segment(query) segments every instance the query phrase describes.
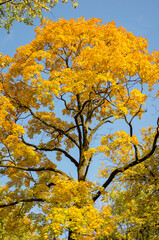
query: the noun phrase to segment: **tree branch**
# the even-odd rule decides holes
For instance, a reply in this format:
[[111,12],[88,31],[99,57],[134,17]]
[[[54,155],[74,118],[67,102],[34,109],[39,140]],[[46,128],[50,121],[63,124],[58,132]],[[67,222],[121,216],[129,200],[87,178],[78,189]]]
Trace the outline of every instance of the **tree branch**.
[[9,2],[12,2],[12,0],[7,0],[1,3],[0,4],[1,5],[3,5]]
[[21,105],[23,106],[21,107],[23,107],[29,110],[32,116],[41,122],[48,127],[50,127],[54,129],[58,132],[62,134],[72,141],[77,147],[79,147],[78,143],[66,132],[68,131],[65,131],[59,128],[54,125],[48,123],[43,120],[39,117],[35,115],[31,109],[29,107]]
[[[159,137],[159,131],[158,127],[156,128],[157,132],[154,138],[153,145],[152,143],[152,148],[149,153],[144,156],[141,158],[137,160],[136,159],[128,164],[120,168],[115,169],[109,176],[108,178],[102,186],[102,188],[106,189],[116,176],[119,173],[124,172],[128,169],[137,165],[143,162],[152,156],[155,151],[156,147],[157,147],[156,142],[157,144],[157,140]],[[101,195],[102,193],[103,192],[99,190],[95,196],[94,195],[93,199],[94,203]]]
[[[123,114],[125,121],[128,125],[130,129],[130,137],[134,136],[133,135],[133,129],[132,122],[135,116],[138,116],[136,115],[140,112],[140,108],[131,119],[132,120],[128,121],[126,116],[127,115]],[[138,150],[136,145],[134,143],[133,145],[135,152],[135,158],[138,162]],[[141,106],[140,107],[141,109]]]
[[37,116],[35,114],[29,107],[25,105],[20,103],[20,101],[12,97],[6,92],[5,93],[5,94],[19,105],[19,107],[21,107],[27,109],[33,117],[41,122],[48,127],[55,129],[56,131],[62,134],[69,139],[79,148],[79,146],[77,142],[66,132],[68,131],[65,131],[59,128],[54,125],[48,123],[44,121],[44,120]]
[[43,151],[57,151],[61,152],[73,163],[74,163],[75,166],[78,167],[78,163],[69,153],[62,149],[57,147],[51,148],[43,147],[39,147],[33,144],[31,144],[25,141],[23,137],[23,135],[21,138],[23,143],[28,146],[34,147],[36,150]]
[[103,124],[108,123],[112,123],[116,120],[115,119],[111,121],[109,120],[108,119],[114,116],[110,116],[106,118],[104,118],[98,123],[94,129],[91,129],[91,131],[89,136],[89,140],[90,142],[94,134]]
[[42,167],[36,168],[30,167],[26,168],[28,167],[24,167],[16,165],[17,166],[13,165],[0,165],[1,168],[13,168],[18,170],[27,171],[31,171],[29,172],[34,171],[34,172],[47,171],[51,171],[57,173],[58,173],[65,176],[69,179],[71,180],[72,178],[67,175],[67,174],[60,170],[52,168],[53,167]]
[[92,160],[92,158],[90,158],[87,165],[85,173],[85,178],[86,178],[90,165],[90,164]]
[[88,102],[90,102],[90,100],[88,100],[81,106],[80,98],[80,94],[77,94],[76,96],[77,98],[78,112],[75,116],[76,117],[74,117],[77,128],[78,133],[78,137],[80,145],[80,149],[81,149],[82,143],[82,135],[80,127],[79,128],[80,124],[78,122],[78,116],[80,116],[82,127],[84,126],[84,119],[82,114],[81,114]]
[[40,198],[35,199],[37,198],[32,198],[30,199],[24,199],[19,201],[11,202],[13,203],[4,204],[0,204],[0,208],[8,207],[16,205],[20,203],[36,202],[44,202],[47,200]]

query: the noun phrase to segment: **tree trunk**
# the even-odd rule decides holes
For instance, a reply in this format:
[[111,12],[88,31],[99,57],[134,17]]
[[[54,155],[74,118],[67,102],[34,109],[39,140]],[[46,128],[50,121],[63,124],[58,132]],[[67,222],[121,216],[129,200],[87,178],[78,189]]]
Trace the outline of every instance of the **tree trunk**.
[[83,165],[79,165],[78,170],[78,181],[84,181],[85,179],[85,164],[81,164]]
[[84,155],[84,149],[81,149],[80,156],[79,164],[78,169],[78,181],[84,181],[85,180],[85,176],[86,164],[85,165],[86,161]]
[[68,240],[74,240],[71,236],[73,232],[70,230],[69,229]]

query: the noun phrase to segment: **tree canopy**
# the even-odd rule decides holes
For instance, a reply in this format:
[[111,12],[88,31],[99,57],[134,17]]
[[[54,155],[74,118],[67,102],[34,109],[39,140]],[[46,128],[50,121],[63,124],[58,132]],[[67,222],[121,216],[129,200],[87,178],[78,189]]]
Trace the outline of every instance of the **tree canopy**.
[[[58,239],[68,232],[68,239],[132,239],[136,237],[131,227],[139,227],[141,231],[146,227],[147,231],[151,231],[154,237],[157,226],[158,170],[157,166],[158,152],[157,144],[159,135],[159,122],[154,128],[150,127],[141,130],[142,139],[135,131],[136,120],[141,121],[144,114],[149,97],[149,90],[156,99],[159,95],[156,90],[157,82],[159,78],[159,52],[148,53],[148,44],[146,39],[135,36],[122,27],[117,27],[113,21],[104,25],[100,19],[95,19],[86,20],[81,18],[68,20],[61,19],[56,22],[49,20],[44,20],[41,25],[35,29],[36,37],[31,43],[17,49],[14,57],[6,56],[1,56],[0,63],[1,70],[0,79],[0,86],[1,90],[0,101],[1,114],[0,119],[0,142],[1,146],[0,161],[0,173],[6,183],[1,187],[0,217],[3,229],[17,233],[20,225],[22,225],[21,234],[33,234],[33,239]],[[145,219],[140,224],[146,205]],[[152,223],[148,224],[146,218],[150,218]],[[99,165],[98,177],[96,170]],[[141,208],[141,198],[144,203]]]
[[[50,11],[50,9],[56,6],[56,4],[60,1],[56,0],[33,0],[35,1],[29,0],[0,0],[0,27],[3,27],[9,31],[9,30],[13,25],[13,23],[15,20],[26,23],[28,25],[33,25],[33,20],[37,17],[41,19],[43,19],[44,10],[45,11]],[[75,0],[70,0],[72,3],[73,7],[77,7],[78,5],[77,1]],[[59,2],[65,3],[69,2],[68,1],[68,0],[62,0]]]

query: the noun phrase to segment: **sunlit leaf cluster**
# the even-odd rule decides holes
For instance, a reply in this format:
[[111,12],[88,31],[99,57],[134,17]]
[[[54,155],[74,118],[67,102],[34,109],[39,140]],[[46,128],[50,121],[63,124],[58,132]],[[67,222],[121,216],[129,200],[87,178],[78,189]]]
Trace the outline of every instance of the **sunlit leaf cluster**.
[[[9,33],[9,29],[13,26],[14,21],[23,22],[28,25],[33,25],[35,17],[36,18],[43,19],[44,11],[48,12],[57,5],[58,2],[66,3],[69,1],[67,0],[59,0],[61,1],[55,0],[35,0],[33,1],[29,0],[25,1],[21,0],[0,0],[0,28],[4,27]],[[71,3],[72,1],[72,5],[75,9],[78,5],[78,2],[75,0],[70,0]]]

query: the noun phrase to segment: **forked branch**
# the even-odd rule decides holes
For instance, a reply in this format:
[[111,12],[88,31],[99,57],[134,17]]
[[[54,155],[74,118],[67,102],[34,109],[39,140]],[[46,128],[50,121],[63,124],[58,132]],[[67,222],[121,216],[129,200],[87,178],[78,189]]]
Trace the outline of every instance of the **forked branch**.
[[[120,168],[117,168],[113,171],[112,172],[109,176],[108,178],[102,186],[103,189],[105,190],[110,184],[116,176],[119,172],[120,173],[124,172],[130,168],[135,166],[143,162],[152,156],[155,151],[155,150],[157,146],[157,141],[159,137],[159,125],[156,129],[157,131],[155,135],[151,150],[150,150],[148,154],[147,154],[141,158],[140,159],[136,159],[128,164],[127,164],[124,166]],[[102,192],[100,189],[95,196],[94,195],[93,200],[94,202],[101,196]]]
[[34,144],[29,143],[24,140],[23,136],[21,136],[21,139],[24,144],[28,146],[30,146],[34,148],[36,149],[34,150],[45,151],[49,151],[47,152],[52,151],[62,152],[72,163],[74,163],[75,166],[78,167],[78,162],[67,152],[63,149],[56,147],[51,148],[50,146],[50,148],[43,146],[45,147],[41,147]]

